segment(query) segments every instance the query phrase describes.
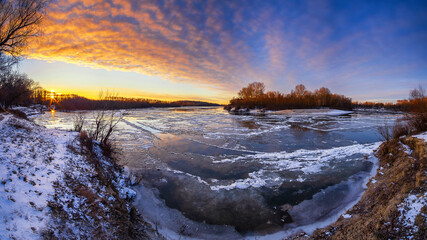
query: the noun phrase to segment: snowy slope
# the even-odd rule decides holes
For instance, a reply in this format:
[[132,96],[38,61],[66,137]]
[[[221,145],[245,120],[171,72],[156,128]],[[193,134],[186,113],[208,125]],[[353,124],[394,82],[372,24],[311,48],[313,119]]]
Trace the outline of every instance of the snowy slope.
[[72,238],[130,239],[147,239],[146,231],[152,236],[151,226],[146,225],[143,220],[137,213],[130,201],[135,197],[135,192],[127,187],[127,181],[122,175],[120,168],[109,159],[103,156],[100,148],[94,145],[94,151],[90,154],[82,147],[77,139],[77,133],[45,128],[29,121],[17,118],[9,114],[0,114],[0,239],[33,239],[50,238],[68,239]]
[[46,226],[49,221],[49,216],[47,206],[47,202],[54,190],[52,183],[61,177],[61,169],[73,158],[80,157],[65,150],[67,142],[75,137],[75,133],[70,133],[52,130],[48,130],[24,120],[18,119],[10,115],[2,115],[0,124],[0,217],[3,224],[0,224],[0,239],[14,238],[23,239],[36,239],[42,229]]

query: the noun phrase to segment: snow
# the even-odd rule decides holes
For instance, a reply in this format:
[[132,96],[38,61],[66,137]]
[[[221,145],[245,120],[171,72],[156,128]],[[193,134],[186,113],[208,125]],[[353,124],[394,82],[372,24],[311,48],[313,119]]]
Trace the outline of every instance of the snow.
[[18,110],[25,113],[27,116],[28,117],[35,117],[44,113],[44,111],[46,111],[49,109],[45,106],[43,105],[39,105],[38,104],[27,107],[17,106],[16,106],[9,109]]
[[266,179],[262,179],[261,177],[257,176],[256,177],[256,172],[254,173],[249,173],[249,178],[244,179],[240,179],[236,181],[229,185],[221,186],[223,185],[211,186],[212,191],[213,190],[218,190],[223,189],[227,190],[236,189],[245,189],[249,187],[253,187],[258,188],[266,185]]
[[[398,209],[400,213],[399,220],[402,224],[404,227],[408,229],[409,233],[414,233],[418,231],[418,229],[416,225],[415,224],[415,220],[418,215],[420,215],[421,211],[422,208],[427,206],[427,192],[423,193],[425,194],[411,194],[406,198],[404,200],[401,204],[398,205]],[[426,219],[427,215],[424,215],[423,218]]]
[[350,214],[343,214],[342,217],[346,219],[350,218],[353,216]]
[[423,139],[426,143],[427,141],[427,132],[423,132],[423,133],[415,135],[412,136],[416,138]]
[[14,238],[21,239],[35,239],[39,238],[39,234],[48,223],[49,219],[47,204],[54,191],[53,184],[61,175],[61,168],[63,168],[69,155],[65,153],[65,147],[68,140],[74,137],[75,134],[51,130],[48,130],[24,120],[18,119],[9,115],[2,114],[4,118],[0,123],[0,197],[0,218],[2,222],[0,225],[0,239]]
[[[61,239],[92,236],[97,231],[112,232],[107,221],[114,203],[119,200],[98,179],[93,164],[90,164],[85,155],[78,151],[81,147],[76,139],[77,133],[47,128],[37,125],[30,121],[19,119],[9,114],[0,114],[0,239],[42,239],[41,234],[47,233]],[[115,170],[111,170],[107,173],[112,174],[112,182],[117,190],[121,199],[134,199],[137,192],[127,187],[125,178]],[[104,169],[113,169],[112,164],[106,160],[98,146],[94,146],[96,158]],[[96,197],[97,208],[93,207],[84,195]],[[100,209],[104,216],[95,216],[89,212],[94,209]],[[62,213],[58,215],[54,215],[53,208]],[[78,189],[86,194],[77,194]],[[130,202],[126,206],[130,210]]]
[[412,150],[409,148],[410,147],[405,144],[402,144],[404,148],[406,154],[411,155],[412,154]]

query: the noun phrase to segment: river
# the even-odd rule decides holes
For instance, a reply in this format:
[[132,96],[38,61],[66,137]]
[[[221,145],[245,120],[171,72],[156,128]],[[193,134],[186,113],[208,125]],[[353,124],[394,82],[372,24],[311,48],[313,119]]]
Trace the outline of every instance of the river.
[[[301,229],[308,231],[331,222],[359,199],[364,190],[367,179],[375,172],[376,159],[372,153],[380,144],[377,127],[384,124],[391,124],[401,115],[369,112],[356,112],[343,116],[332,116],[309,113],[278,115],[274,114],[256,115],[233,115],[217,107],[183,107],[179,108],[153,108],[122,111],[123,119],[118,125],[114,137],[114,142],[120,151],[120,162],[130,171],[142,178],[140,185],[133,188],[139,193],[135,203],[146,219],[155,225],[169,239],[182,238],[216,239],[221,235],[228,239],[259,237],[274,239]],[[54,116],[49,113],[36,117],[34,121],[47,127],[71,130],[74,113],[56,112]],[[94,112],[84,112],[90,126]]]

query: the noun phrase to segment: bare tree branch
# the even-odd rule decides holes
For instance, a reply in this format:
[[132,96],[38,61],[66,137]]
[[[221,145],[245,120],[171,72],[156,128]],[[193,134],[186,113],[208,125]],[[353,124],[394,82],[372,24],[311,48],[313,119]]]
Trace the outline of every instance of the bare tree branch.
[[19,56],[27,45],[28,39],[39,34],[41,30],[37,27],[41,22],[44,16],[44,10],[48,0],[0,0],[0,55],[7,54],[14,57]]

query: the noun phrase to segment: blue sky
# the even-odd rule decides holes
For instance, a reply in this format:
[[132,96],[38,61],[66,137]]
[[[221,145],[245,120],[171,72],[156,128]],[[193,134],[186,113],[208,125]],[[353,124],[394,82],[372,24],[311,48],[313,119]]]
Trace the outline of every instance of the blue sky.
[[332,92],[343,94],[358,100],[370,100],[387,101],[406,98],[410,90],[420,84],[427,88],[427,1],[149,1],[115,0],[106,1],[56,0],[49,7],[43,27],[44,35],[32,43],[27,53],[27,59],[21,63],[20,69],[46,88],[55,88],[65,92],[70,91],[93,97],[101,89],[114,89],[124,96],[170,99],[195,99],[226,103],[241,88],[254,81],[264,82],[269,90],[288,92],[297,84],[301,83],[311,90],[324,86],[330,88]]

